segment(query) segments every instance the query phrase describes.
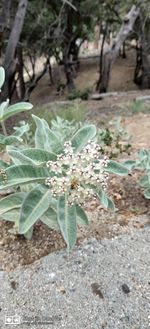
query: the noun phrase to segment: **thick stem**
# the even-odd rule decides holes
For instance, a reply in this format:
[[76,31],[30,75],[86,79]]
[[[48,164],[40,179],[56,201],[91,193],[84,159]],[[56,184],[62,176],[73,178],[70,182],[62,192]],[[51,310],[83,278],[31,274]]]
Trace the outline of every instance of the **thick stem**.
[[6,127],[4,121],[1,122],[2,130],[4,135],[7,136],[7,132]]

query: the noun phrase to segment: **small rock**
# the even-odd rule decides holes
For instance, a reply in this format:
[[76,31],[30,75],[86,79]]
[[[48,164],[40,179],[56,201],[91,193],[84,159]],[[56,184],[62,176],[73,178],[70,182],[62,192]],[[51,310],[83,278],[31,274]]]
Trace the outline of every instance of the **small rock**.
[[60,286],[58,289],[59,292],[63,294],[67,293],[66,292],[65,288],[63,287],[65,286]]
[[122,287],[122,291],[126,294],[130,293],[130,289],[127,284],[124,284],[120,287]]
[[52,279],[56,278],[55,277],[55,273],[53,272],[51,273],[49,273],[49,277]]
[[104,297],[102,291],[101,293],[100,285],[97,283],[92,283],[91,285],[92,291],[93,293],[99,296],[99,298],[103,299]]

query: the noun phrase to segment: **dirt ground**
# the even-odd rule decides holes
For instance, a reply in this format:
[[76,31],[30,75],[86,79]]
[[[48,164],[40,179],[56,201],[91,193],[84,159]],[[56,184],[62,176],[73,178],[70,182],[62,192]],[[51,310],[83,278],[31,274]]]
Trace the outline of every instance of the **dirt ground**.
[[[138,90],[137,84],[136,86],[133,81],[134,74],[134,70],[136,59],[135,57],[136,55],[134,51],[129,51],[126,59],[120,58],[117,59],[114,65],[111,73],[111,77],[109,85],[109,91],[129,91]],[[30,101],[35,105],[38,105],[48,103],[51,101],[60,100],[60,99],[64,100],[66,98],[66,94],[67,90],[65,89],[63,95],[57,95],[56,90],[57,86],[61,83],[65,84],[65,78],[64,74],[63,67],[60,66],[59,68],[54,67],[53,70],[54,81],[54,85],[50,85],[49,75],[47,73],[40,81],[38,87],[32,92]],[[75,82],[77,89],[82,90],[89,88],[94,91],[96,86],[96,82],[98,79],[99,73],[99,57],[95,56],[90,58],[89,57],[81,59],[80,69],[75,80]]]
[[[81,104],[87,108],[87,119],[95,123],[99,126],[108,126],[108,122],[117,118],[120,116],[123,117],[124,123],[131,136],[132,152],[130,156],[126,154],[118,160],[122,161],[126,159],[132,159],[137,156],[137,152],[142,148],[150,149],[150,103],[144,103],[144,111],[137,113],[132,111],[131,103],[135,97],[141,94],[150,94],[150,91],[137,91],[131,80],[133,73],[133,66],[134,56],[129,59],[119,59],[114,67],[110,83],[110,90],[119,91],[130,91],[125,95],[121,95],[107,98],[101,101],[88,101]],[[138,185],[139,173],[135,172],[130,176],[121,178],[119,177],[111,177],[109,183],[108,194],[113,198],[118,210],[114,216],[110,213],[103,210],[98,202],[92,201],[87,205],[86,210],[90,219],[91,224],[88,229],[83,228],[79,228],[77,244],[80,244],[81,240],[93,236],[99,239],[106,237],[111,237],[116,235],[130,232],[133,227],[140,228],[150,224],[148,217],[150,210],[149,200],[147,200],[143,197],[142,190]],[[0,270],[5,270],[9,271],[15,268],[19,265],[24,265],[29,264],[55,250],[58,250],[66,246],[60,234],[51,230],[39,222],[35,227],[33,237],[30,241],[24,239],[24,237],[11,234],[8,230],[12,227],[11,223],[0,221]],[[31,101],[34,105],[39,104],[47,103],[56,98],[56,88],[48,86],[48,77],[45,77],[45,80],[41,82],[38,88],[32,93]],[[88,70],[85,63],[81,68],[81,77],[76,79],[78,82],[78,89],[85,85],[85,80],[89,86],[94,86],[97,74],[96,69],[98,61],[94,59],[94,63],[88,63]],[[1,158],[5,158],[5,154],[1,152]],[[137,215],[141,215],[141,220],[137,219]],[[61,99],[66,98],[63,95]]]

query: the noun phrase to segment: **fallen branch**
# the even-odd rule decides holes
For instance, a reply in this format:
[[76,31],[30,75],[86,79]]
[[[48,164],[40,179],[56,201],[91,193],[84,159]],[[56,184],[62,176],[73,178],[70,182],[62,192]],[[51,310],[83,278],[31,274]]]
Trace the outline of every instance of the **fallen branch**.
[[139,96],[134,99],[136,101],[144,101],[149,100],[150,102],[150,95],[147,95],[143,96]]
[[92,100],[101,100],[108,97],[118,96],[118,92],[109,92],[107,93],[100,93],[92,94],[89,98]]

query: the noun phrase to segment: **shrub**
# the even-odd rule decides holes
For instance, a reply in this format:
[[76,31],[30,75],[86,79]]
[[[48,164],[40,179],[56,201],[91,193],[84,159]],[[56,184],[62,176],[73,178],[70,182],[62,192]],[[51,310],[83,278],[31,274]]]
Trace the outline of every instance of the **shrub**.
[[73,91],[68,94],[68,99],[70,100],[74,100],[80,98],[82,100],[88,100],[89,98],[89,96],[91,92],[89,88],[87,88],[85,89],[81,91],[82,90],[77,90]]
[[27,238],[31,238],[33,230],[33,225],[40,220],[51,228],[61,232],[67,244],[68,250],[71,250],[76,242],[77,230],[77,225],[88,225],[89,221],[84,209],[84,206],[91,197],[97,198],[105,208],[115,210],[114,202],[106,195],[107,178],[109,173],[124,175],[128,173],[128,169],[124,166],[114,161],[102,158],[99,145],[97,145],[96,136],[97,131],[95,125],[87,124],[75,131],[69,141],[65,142],[56,134],[54,129],[50,129],[49,125],[45,120],[33,115],[36,126],[34,138],[35,147],[31,148],[21,149],[11,146],[7,146],[6,150],[11,160],[11,164],[0,163],[0,190],[4,190],[11,189],[12,194],[1,199],[0,202],[0,215],[2,219],[9,220],[14,222],[16,231],[20,234],[24,234]]
[[124,165],[130,169],[135,169],[139,170],[144,171],[144,176],[143,174],[139,180],[139,183],[140,187],[144,189],[144,194],[145,198],[150,199],[150,153],[146,150],[141,150],[139,153],[139,159],[135,161],[126,161]]
[[130,136],[125,127],[123,124],[123,121],[121,117],[120,118],[113,122],[112,121],[113,127],[109,128],[99,129],[98,132],[98,142],[100,145],[102,149],[102,153],[104,154],[108,154],[110,158],[117,158],[120,154],[125,153],[130,154],[131,148],[131,144],[129,143],[130,137]]

